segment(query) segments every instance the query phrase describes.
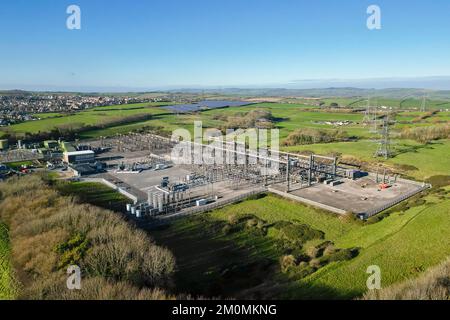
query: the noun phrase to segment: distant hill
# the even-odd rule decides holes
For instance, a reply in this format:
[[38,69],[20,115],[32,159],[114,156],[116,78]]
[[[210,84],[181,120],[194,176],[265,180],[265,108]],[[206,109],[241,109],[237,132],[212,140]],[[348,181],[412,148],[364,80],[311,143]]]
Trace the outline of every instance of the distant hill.
[[35,91],[13,90],[0,90],[0,95],[5,95],[56,94],[63,95],[67,94],[74,95],[83,95],[96,96],[100,95],[117,96],[155,96],[167,94],[202,95],[213,95],[243,97],[294,97],[317,98],[334,98],[379,97],[395,99],[417,98],[421,98],[425,96],[429,99],[440,100],[450,100],[450,90],[434,90],[428,89],[406,88],[371,89],[352,87],[329,87],[327,88],[295,89],[281,88],[224,88],[212,89],[190,88],[183,88],[170,90],[131,92],[91,92]]
[[297,89],[275,88],[256,88],[252,89],[238,88],[210,89],[186,89],[170,90],[171,93],[185,93],[230,95],[246,97],[252,96],[271,97],[275,96],[282,97],[307,97],[316,98],[339,97],[345,98],[358,97],[365,97],[369,96],[376,97],[394,98],[401,99],[408,97],[421,97],[426,96],[431,99],[439,99],[450,100],[450,90],[432,90],[426,89],[404,88],[376,89],[366,89],[349,87],[329,88]]

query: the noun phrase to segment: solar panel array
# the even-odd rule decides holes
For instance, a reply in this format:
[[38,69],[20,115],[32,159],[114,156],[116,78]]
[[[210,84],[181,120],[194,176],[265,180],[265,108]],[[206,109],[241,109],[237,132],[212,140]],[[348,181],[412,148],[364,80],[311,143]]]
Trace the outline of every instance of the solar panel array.
[[243,106],[251,104],[251,102],[237,101],[233,101],[211,100],[206,100],[193,104],[184,104],[167,106],[163,107],[163,108],[171,111],[175,113],[183,113],[194,112],[203,110],[208,109],[214,109],[228,107],[236,107]]

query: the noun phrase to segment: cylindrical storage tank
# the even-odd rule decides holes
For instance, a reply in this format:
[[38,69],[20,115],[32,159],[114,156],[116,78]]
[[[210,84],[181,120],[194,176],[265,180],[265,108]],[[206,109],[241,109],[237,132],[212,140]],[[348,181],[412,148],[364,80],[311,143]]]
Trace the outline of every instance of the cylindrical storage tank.
[[153,201],[152,199],[153,206],[152,204],[153,208],[156,208],[158,205],[158,195],[157,193],[153,193],[152,196]]
[[148,203],[151,207],[153,204],[153,196],[152,192],[149,191],[148,194]]
[[159,195],[158,198],[158,209],[160,213],[163,212],[163,195]]
[[136,211],[136,217],[139,218],[141,217],[141,211],[142,210],[138,209]]
[[136,209],[133,205],[131,208],[131,214],[134,215],[136,214]]
[[127,212],[131,212],[131,204],[126,204],[126,210]]

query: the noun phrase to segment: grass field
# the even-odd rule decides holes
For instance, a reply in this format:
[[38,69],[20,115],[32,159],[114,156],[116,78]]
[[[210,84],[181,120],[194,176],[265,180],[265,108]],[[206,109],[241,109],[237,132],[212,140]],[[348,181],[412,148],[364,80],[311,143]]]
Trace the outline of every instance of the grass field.
[[58,181],[57,186],[58,191],[63,195],[77,196],[81,202],[85,202],[104,208],[119,212],[123,212],[123,209],[130,200],[121,194],[100,183],[84,182],[70,182]]
[[100,107],[79,112],[70,115],[66,115],[59,117],[45,117],[49,114],[42,114],[45,118],[41,120],[30,121],[10,126],[7,129],[19,133],[30,133],[47,132],[59,126],[69,126],[76,128],[89,125],[96,125],[104,121],[118,119],[128,116],[147,114],[155,115],[167,112],[159,107],[162,103],[141,103],[139,104],[131,104],[122,106]]
[[8,235],[8,231],[5,225],[0,222],[0,300],[13,299],[15,296],[14,284],[11,275],[11,268],[9,259],[10,253],[9,239]]
[[201,219],[179,220],[167,229],[152,232],[158,243],[165,245],[174,252],[178,262],[179,281],[183,284],[182,288],[188,288],[196,283],[196,290],[200,292],[205,281],[198,283],[196,281],[208,274],[210,283],[215,281],[224,282],[217,273],[231,263],[238,261],[245,265],[253,261],[276,260],[277,250],[273,248],[276,234],[270,232],[263,238],[249,236],[233,237],[225,236],[211,226],[205,226],[204,220],[215,221],[219,225],[228,219],[231,214],[252,214],[270,223],[282,220],[297,221],[308,225],[325,233],[325,239],[333,241],[337,247],[343,248],[360,247],[360,254],[350,261],[332,263],[320,269],[307,278],[295,281],[284,276],[279,271],[267,270],[264,280],[260,279],[258,272],[249,275],[246,285],[251,287],[253,283],[274,281],[286,285],[281,292],[273,292],[273,286],[267,286],[268,295],[273,298],[272,294],[278,297],[299,299],[306,298],[353,298],[361,295],[366,291],[367,267],[371,265],[379,265],[382,271],[382,285],[386,286],[416,276],[429,267],[434,265],[450,254],[450,240],[447,235],[450,224],[450,201],[438,202],[434,195],[427,196],[425,204],[405,211],[394,213],[380,222],[368,225],[361,225],[343,220],[334,215],[323,212],[270,195],[261,199],[247,201],[214,211]]
[[307,151],[311,151],[318,154],[340,154],[344,156],[351,156],[365,161],[392,164],[407,165],[417,168],[417,170],[408,171],[408,175],[421,180],[428,178],[435,175],[447,175],[450,171],[450,157],[444,156],[450,154],[450,140],[445,140],[439,141],[426,145],[408,140],[400,140],[392,146],[395,157],[385,160],[378,158],[374,158],[373,155],[377,147],[373,141],[367,140],[361,140],[356,142],[344,142],[308,145],[289,147],[284,147],[283,150],[292,152]]
[[[17,133],[32,133],[45,132],[60,126],[76,128],[89,125],[97,125],[109,120],[114,120],[134,115],[152,114],[153,118],[149,120],[115,126],[84,132],[79,137],[84,138],[91,138],[129,132],[146,126],[162,128],[168,133],[178,128],[186,128],[192,131],[194,120],[202,120],[204,128],[220,128],[225,122],[214,118],[218,115],[229,116],[255,109],[270,111],[277,120],[276,125],[280,130],[280,138],[284,139],[291,132],[298,128],[339,129],[345,131],[350,135],[362,138],[373,138],[374,136],[361,122],[363,118],[363,113],[323,112],[319,108],[301,104],[271,103],[261,103],[248,106],[209,110],[196,114],[183,114],[177,115],[159,107],[163,103],[142,103],[125,105],[99,107],[69,115],[64,115],[53,113],[38,115],[44,119],[34,121],[30,121],[7,127],[7,129]],[[397,120],[401,122],[394,127],[401,128],[409,125],[408,122],[425,113],[416,111],[404,112],[397,115]],[[449,112],[444,111],[422,121],[419,125],[431,125],[436,121],[449,121]],[[338,127],[321,123],[325,121],[338,121],[340,120],[349,120],[354,123],[346,126]]]
[[[208,213],[174,221],[169,227],[149,231],[158,243],[167,246],[176,256],[178,269],[175,276],[177,290],[210,297],[218,295],[244,297],[248,294],[253,297],[280,298],[354,298],[362,295],[366,291],[367,266],[378,265],[382,272],[382,285],[386,286],[416,277],[428,268],[437,264],[450,254],[450,239],[448,235],[450,224],[450,204],[447,187],[445,196],[431,193],[425,197],[426,202],[397,211],[377,223],[371,224],[358,223],[271,195],[255,200],[249,200]],[[218,114],[231,116],[256,109],[271,111],[283,140],[297,128],[337,129],[331,125],[323,124],[324,121],[351,120],[351,124],[339,128],[360,139],[354,142],[341,142],[283,147],[284,151],[297,152],[310,151],[319,154],[337,154],[345,158],[353,158],[370,163],[381,162],[396,168],[404,167],[405,174],[418,180],[424,180],[434,176],[448,176],[450,171],[450,139],[423,144],[411,140],[395,139],[392,148],[395,156],[387,160],[372,157],[377,147],[373,140],[375,136],[362,124],[363,114],[348,112],[325,112],[305,104],[262,103],[250,106],[205,111],[198,114],[174,115],[155,104],[140,104],[120,106],[99,107],[71,115],[23,123],[9,128],[17,132],[39,132],[59,125],[70,124],[85,125],[97,123],[103,119],[114,119],[126,116],[145,113],[154,115],[151,120],[125,124],[81,133],[81,138],[89,138],[124,133],[147,126],[161,128],[167,132],[180,127],[192,130],[194,120],[203,120],[203,128],[220,128],[225,122],[219,119]],[[289,221],[307,225],[314,229],[324,232],[324,240],[332,241],[339,248],[359,248],[359,254],[351,260],[330,263],[307,276],[299,279],[283,273],[276,267],[282,252],[278,246],[279,232],[271,226],[265,235],[245,231],[228,234],[222,231],[232,214],[251,214],[263,220],[269,225],[282,221]],[[127,199],[101,184],[85,183],[58,184],[59,191],[65,195],[77,195],[81,201],[118,211],[122,211]],[[393,127],[394,132],[409,126],[432,126],[438,123],[450,121],[450,112],[443,111],[418,121],[425,113],[417,111],[407,111],[396,114],[397,123]],[[416,99],[396,100],[378,99],[378,105],[391,105],[396,108],[419,107],[421,102]],[[334,102],[355,107],[366,103],[356,99],[326,99],[327,104]],[[433,107],[445,106],[444,102],[434,101],[428,106]],[[316,238],[306,245],[313,246],[318,244]],[[253,289],[263,283],[262,288]]]

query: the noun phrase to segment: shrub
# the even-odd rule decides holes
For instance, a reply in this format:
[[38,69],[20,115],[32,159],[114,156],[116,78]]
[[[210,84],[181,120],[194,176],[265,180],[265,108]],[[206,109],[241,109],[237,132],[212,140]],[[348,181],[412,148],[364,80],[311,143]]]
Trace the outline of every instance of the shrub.
[[335,253],[336,251],[336,249],[333,244],[330,244],[326,246],[323,252],[323,255],[331,255]]
[[330,262],[335,261],[343,261],[350,260],[358,254],[358,250],[355,248],[351,248],[349,249],[342,249],[338,250],[333,254],[329,256],[329,260]]
[[[71,198],[61,196],[43,182],[38,175],[25,176],[0,183],[0,188],[3,198],[0,204],[0,218],[9,225],[14,265],[19,269],[19,281],[23,281],[23,289],[19,297],[26,298],[49,299],[66,296],[70,298],[65,287],[66,273],[59,269],[75,262],[83,271],[83,283],[92,283],[88,292],[85,286],[82,294],[88,297],[100,297],[103,289],[119,294],[120,290],[125,288],[137,296],[128,297],[135,300],[141,296],[152,297],[153,288],[167,285],[174,270],[175,264],[173,255],[167,250],[154,244],[147,234],[134,228],[115,213],[89,205],[76,204]],[[136,287],[145,287],[142,292]],[[104,288],[95,286],[101,284]],[[90,279],[103,279],[96,281]]]
[[307,255],[312,258],[317,258],[319,255],[319,249],[314,246],[311,246],[306,249],[306,251]]
[[437,125],[422,127],[416,127],[404,128],[399,136],[404,139],[412,139],[417,141],[421,143],[428,143],[434,140],[445,139],[450,138],[450,124],[444,124],[442,125]]
[[280,265],[282,272],[286,272],[290,269],[289,268],[296,266],[296,260],[294,256],[292,255],[285,255],[280,258]]
[[301,128],[303,129],[298,129],[288,135],[288,137],[284,140],[283,144],[286,146],[305,145],[309,144],[322,143],[326,143],[348,139],[347,133],[339,130],[325,130],[310,128]]
[[289,240],[296,243],[302,244],[310,240],[316,239],[320,239],[324,237],[324,233],[322,231],[316,230],[307,225],[303,224],[299,224],[288,222],[275,223],[274,227],[277,228],[284,237]]
[[439,188],[444,187],[450,185],[450,175],[438,175],[428,178],[426,181],[431,184],[433,188]]
[[58,265],[58,269],[64,268],[70,265],[78,265],[81,261],[86,253],[86,252],[90,245],[89,241],[86,236],[78,233],[67,241],[57,244],[55,248],[56,253],[60,255]]
[[232,233],[232,228],[230,224],[225,224],[222,229],[222,233],[225,235],[228,235]]
[[321,267],[322,263],[320,259],[315,258],[315,259],[310,260],[309,265],[314,268],[317,269]]
[[228,216],[228,220],[229,224],[233,225],[238,223],[239,222],[239,218],[238,215],[233,213]]

